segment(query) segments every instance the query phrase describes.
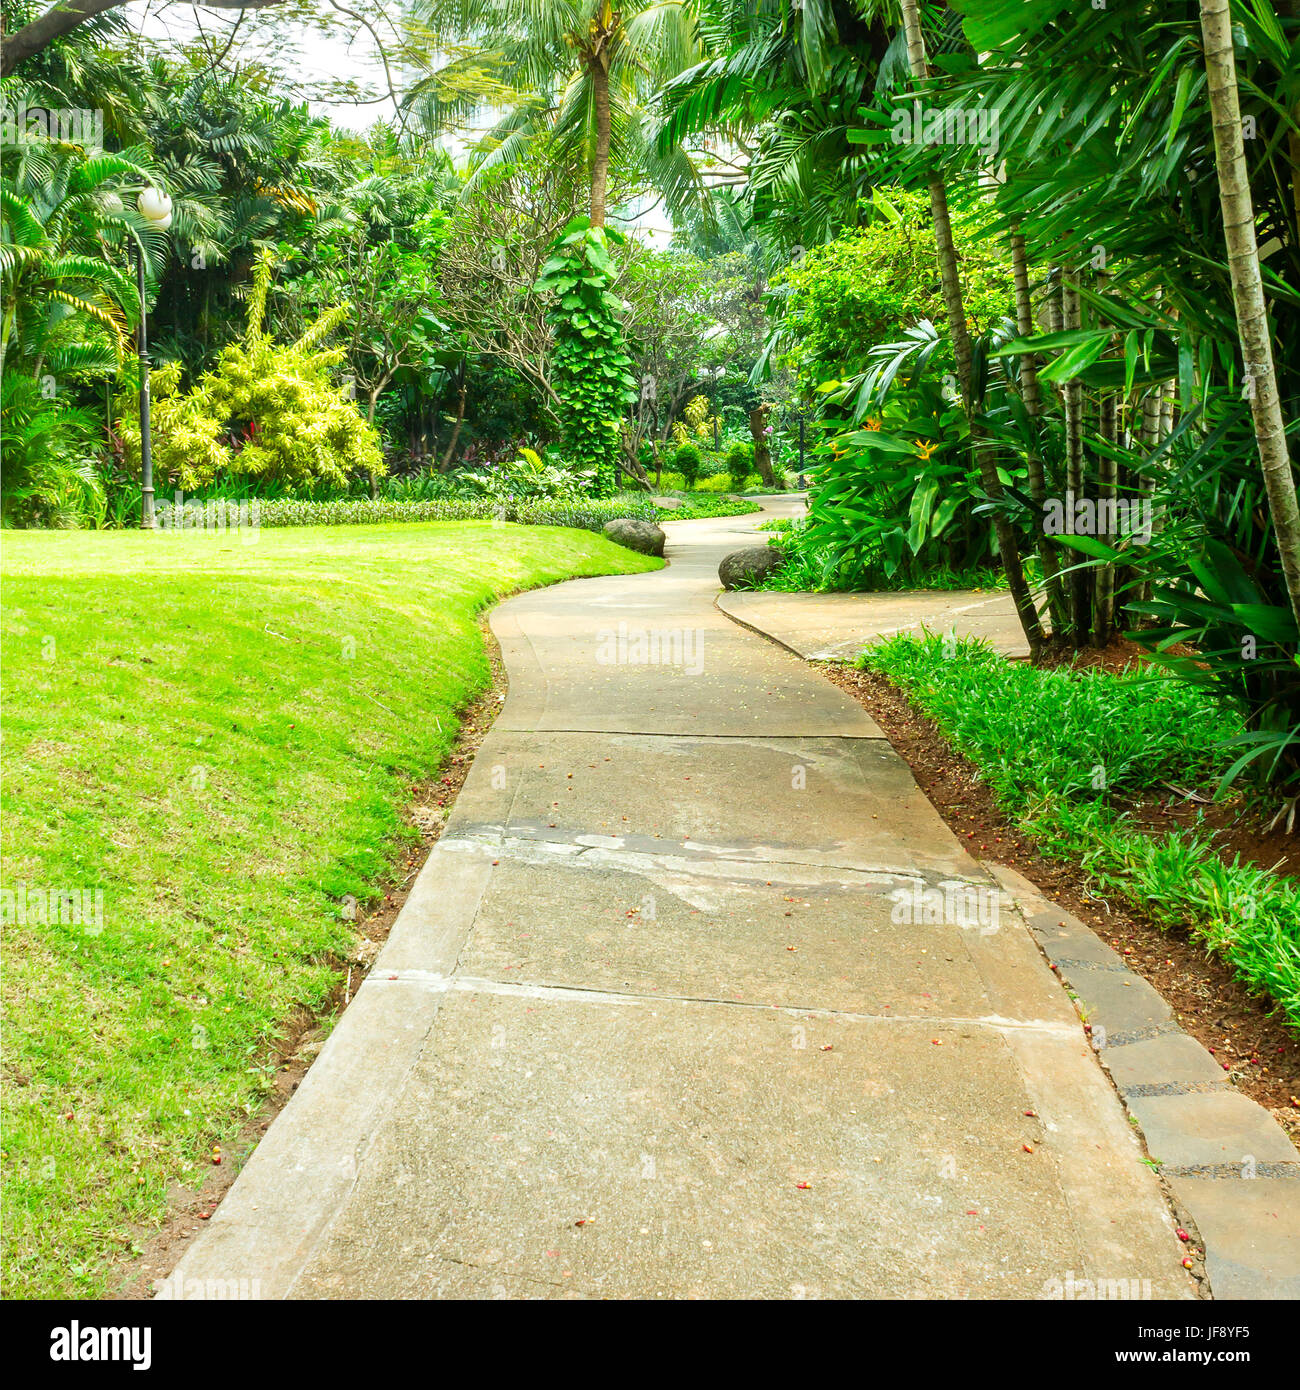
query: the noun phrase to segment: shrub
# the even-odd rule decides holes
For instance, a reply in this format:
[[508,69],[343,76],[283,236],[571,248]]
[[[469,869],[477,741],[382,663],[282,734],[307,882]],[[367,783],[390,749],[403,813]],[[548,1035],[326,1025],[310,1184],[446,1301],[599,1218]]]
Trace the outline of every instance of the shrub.
[[721,455],[715,452],[710,448],[704,446],[701,450],[701,463],[698,477],[701,481],[712,478],[724,476],[726,471],[725,463]]
[[[294,345],[276,345],[262,328],[272,268],[271,253],[263,252],[256,267],[245,338],[223,349],[215,369],[202,375],[191,392],[179,394],[181,366],[170,362],[150,372],[153,413],[151,434],[156,478],[176,480],[186,490],[203,487],[221,474],[248,475],[271,482],[301,485],[324,479],[346,486],[349,473],[384,474],[380,435],[362,418],[346,387],[333,385],[327,371],[343,358],[343,348],[323,349],[318,345],[346,317],[346,304],[327,311]],[[120,397],[118,426],[128,464],[140,471],[140,434],[132,395]]]
[[730,445],[726,454],[725,463],[730,485],[735,491],[743,491],[753,468],[753,448],[751,444],[737,440]]
[[323,501],[277,499],[259,503],[259,525],[268,528],[301,526],[496,520],[521,524],[560,526],[600,531],[607,521],[625,516],[654,520],[659,513],[644,494],[625,494],[603,499],[515,499],[503,501],[487,496],[475,498],[441,498],[413,501],[361,498],[345,498]]
[[456,488],[464,495],[489,497],[500,502],[546,499],[578,502],[595,491],[596,471],[591,467],[579,472],[545,461],[533,449],[521,448],[519,459],[493,465],[487,470],[463,470],[456,478]]
[[698,480],[702,463],[701,451],[694,443],[687,441],[678,446],[674,456],[673,467],[682,477],[687,489],[692,488]]
[[96,436],[101,428],[92,411],[45,397],[36,379],[6,370],[0,390],[0,449],[3,453],[2,498],[4,524],[74,527],[102,512],[103,487],[95,465]]

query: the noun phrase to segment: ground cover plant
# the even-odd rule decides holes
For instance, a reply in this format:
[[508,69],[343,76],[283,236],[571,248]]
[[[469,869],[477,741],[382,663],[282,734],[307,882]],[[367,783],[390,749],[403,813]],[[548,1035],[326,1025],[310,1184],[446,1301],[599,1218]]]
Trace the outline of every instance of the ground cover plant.
[[1300,888],[1292,880],[1238,859],[1225,863],[1214,851],[1210,833],[1154,835],[1132,823],[1131,808],[1172,786],[1212,789],[1232,760],[1242,717],[1202,690],[1157,671],[1120,678],[1103,671],[1044,670],[1004,660],[976,641],[897,635],[865,650],[859,664],[890,677],[936,725],[953,747],[976,763],[1001,805],[1047,853],[1082,861],[1102,888],[1116,889],[1165,924],[1187,926],[1249,986],[1273,998],[1292,1025],[1300,1029]]

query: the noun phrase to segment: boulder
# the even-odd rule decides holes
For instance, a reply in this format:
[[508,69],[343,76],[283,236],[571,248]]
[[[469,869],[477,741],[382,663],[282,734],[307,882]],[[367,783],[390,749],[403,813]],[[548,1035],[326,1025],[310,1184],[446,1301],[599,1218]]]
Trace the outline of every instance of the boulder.
[[634,518],[618,518],[605,523],[603,532],[611,541],[637,552],[662,557],[664,553],[666,534],[656,523]]
[[741,585],[754,586],[780,567],[784,561],[784,555],[775,547],[766,545],[745,548],[728,554],[719,565],[719,578],[725,589],[732,590]]

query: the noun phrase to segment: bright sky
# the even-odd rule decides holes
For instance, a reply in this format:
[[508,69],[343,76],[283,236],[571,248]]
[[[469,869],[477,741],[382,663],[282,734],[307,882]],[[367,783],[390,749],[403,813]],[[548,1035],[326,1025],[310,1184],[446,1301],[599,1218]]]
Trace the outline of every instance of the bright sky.
[[[124,10],[138,32],[158,40],[188,41],[202,32],[217,57],[232,42],[231,54],[244,63],[264,59],[283,71],[314,112],[328,116],[336,126],[362,132],[378,118],[392,117],[395,108],[388,96],[384,67],[376,40],[362,25],[335,10],[328,0],[297,0],[262,11],[239,12],[196,7],[180,0],[141,0]],[[654,208],[633,223],[640,235],[654,245],[664,245],[671,236],[671,227],[660,209]],[[445,141],[455,155],[464,148],[464,141],[452,134]],[[479,131],[489,128],[494,118],[486,112],[474,125]],[[369,99],[361,102],[339,98],[345,94]],[[393,83],[401,89],[402,77],[395,73]],[[395,36],[379,30],[386,43]]]
[[[231,57],[247,62],[265,59],[280,69],[299,97],[306,97],[312,110],[329,116],[336,125],[362,131],[382,114],[392,115],[392,102],[381,95],[387,88],[377,43],[365,28],[334,10],[327,0],[300,0],[295,4],[245,12],[200,8],[170,0],[141,0],[125,10],[137,31],[157,40],[189,41],[201,33],[219,56],[234,35]],[[321,94],[347,85],[355,86],[358,94],[373,98],[363,104],[345,100],[331,100]],[[329,29],[324,31],[319,21],[328,21]]]

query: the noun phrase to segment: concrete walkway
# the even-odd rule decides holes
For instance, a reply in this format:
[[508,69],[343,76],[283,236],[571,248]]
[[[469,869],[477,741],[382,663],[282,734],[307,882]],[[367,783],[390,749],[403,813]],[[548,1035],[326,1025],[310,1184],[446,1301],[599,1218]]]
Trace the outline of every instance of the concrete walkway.
[[[807,660],[852,660],[867,644],[898,632],[927,630],[933,633],[982,638],[995,651],[1011,658],[1028,658],[1030,651],[1009,593],[956,590],[855,593],[798,593],[737,591],[720,594],[718,604],[729,616],[777,640]],[[807,516],[802,494],[774,500],[773,515]]]
[[732,622],[714,606],[720,557],[751,540],[754,516],[671,524],[666,571],[572,582],[508,601],[492,617],[510,673],[510,696],[379,959],[302,1084],[177,1272],[186,1281],[257,1279],[262,1297],[1043,1297],[1078,1279],[1135,1280],[1133,1296],[1191,1296],[1165,1200],[1070,1004],[1008,896],[964,853],[864,710],[794,656]]

